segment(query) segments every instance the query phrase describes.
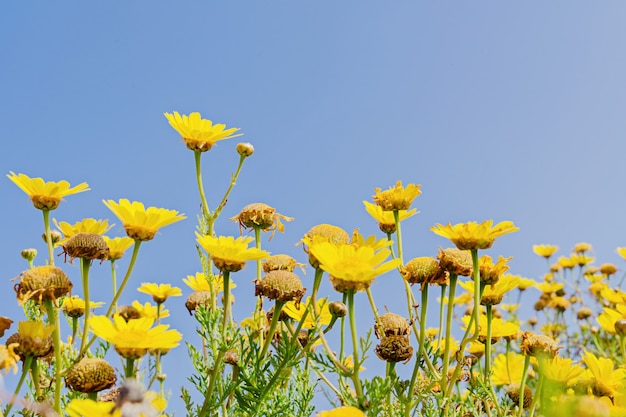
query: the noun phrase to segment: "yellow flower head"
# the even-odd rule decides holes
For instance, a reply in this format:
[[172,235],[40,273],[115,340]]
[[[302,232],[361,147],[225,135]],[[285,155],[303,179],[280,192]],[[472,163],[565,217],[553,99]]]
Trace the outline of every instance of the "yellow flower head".
[[572,269],[576,266],[577,262],[574,256],[573,256],[569,258],[562,256],[560,257],[559,257],[557,261],[558,265],[559,266],[564,269]]
[[0,345],[0,369],[5,376],[12,368],[14,374],[16,374],[18,370],[17,363],[20,359],[19,355],[13,350],[20,344],[16,343],[12,343],[8,345]]
[[241,237],[235,238],[231,236],[221,236],[217,237],[205,235],[204,237],[196,232],[197,241],[209,255],[216,267],[221,271],[237,272],[243,268],[247,261],[258,260],[266,258],[270,255],[269,252],[255,248],[249,248],[248,245],[254,239],[251,237]]
[[129,387],[129,385],[137,385],[136,381],[132,380],[126,380],[124,386],[130,391],[134,393],[132,397],[143,396],[142,401],[127,401],[117,405],[112,401],[96,401],[89,399],[83,399],[77,398],[70,401],[67,407],[66,411],[69,417],[116,417],[129,416],[148,417],[157,416],[162,417],[168,402],[165,399],[153,392],[148,392],[144,393],[142,388],[137,394],[137,387]]
[[353,232],[352,238],[350,243],[357,247],[366,246],[370,247],[376,251],[382,249],[387,248],[393,245],[393,241],[386,238],[379,239],[373,235],[369,236],[367,239],[357,231],[359,229],[355,229]]
[[173,287],[169,284],[143,283],[138,289],[138,291],[146,294],[151,295],[155,303],[160,304],[164,302],[168,297],[173,296],[181,296],[182,292],[180,288],[176,287]]
[[[394,233],[396,229],[395,220],[394,215],[392,211],[386,211],[380,206],[367,201],[363,201],[366,210],[372,218],[378,222],[380,230],[385,233],[390,234]],[[398,210],[399,222],[409,218],[418,213],[416,209],[409,210]]]
[[581,243],[576,244],[573,249],[573,252],[578,253],[578,254],[588,252],[592,250],[592,245],[590,244],[585,242],[581,242]]
[[346,231],[339,227],[328,224],[319,224],[310,229],[301,240],[301,243],[303,243],[305,252],[308,254],[308,259],[311,266],[315,268],[319,268],[319,262],[311,253],[308,248],[313,242],[330,242],[335,244],[342,243],[350,243],[350,237]]
[[461,250],[472,250],[487,249],[491,247],[495,239],[503,235],[520,230],[512,222],[508,221],[501,222],[493,226],[493,220],[489,220],[479,224],[476,222],[460,223],[453,226],[449,222],[446,226],[439,224],[431,227],[431,231],[441,236],[448,238]]
[[116,260],[121,259],[126,250],[127,250],[134,244],[134,239],[127,237],[122,237],[110,238],[104,235],[103,238],[109,248],[109,260],[112,261]]
[[[223,280],[216,277],[211,280],[202,272],[198,272],[194,276],[190,275],[183,279],[183,282],[195,291],[201,291],[212,292],[217,295],[223,291]],[[229,285],[230,289],[236,288],[236,284],[230,280]]]
[[94,316],[89,321],[91,330],[94,334],[102,339],[107,341],[114,345],[117,352],[124,357],[136,359],[140,358],[146,354],[149,349],[161,350],[174,348],[179,344],[182,339],[182,335],[176,330],[169,330],[169,325],[159,325],[152,327],[154,320],[150,318],[142,318],[126,321],[118,315],[114,315],[113,322],[104,316]]
[[[68,296],[63,299],[61,306],[61,310],[65,312],[69,317],[74,318],[78,318],[83,316],[86,307],[85,302],[83,299],[77,296]],[[89,305],[90,309],[98,308],[103,306],[105,302],[98,302],[90,301]]]
[[16,342],[20,344],[16,348],[19,354],[23,356],[32,356],[36,358],[48,355],[53,349],[52,333],[54,332],[55,326],[46,324],[40,321],[22,321],[18,322],[18,333],[9,337],[8,343]]
[[615,309],[607,307],[604,308],[602,313],[597,317],[597,321],[603,329],[607,332],[611,334],[616,334],[615,323],[619,320],[626,320],[626,304],[621,303],[616,305]]
[[188,149],[195,151],[204,152],[209,150],[219,141],[234,138],[243,134],[234,134],[240,128],[233,128],[225,129],[225,124],[213,124],[211,120],[201,118],[200,112],[194,112],[188,115],[180,115],[177,111],[173,114],[163,113],[168,120],[170,125],[180,134]]
[[57,182],[46,182],[41,178],[31,178],[24,174],[16,174],[10,170],[10,174],[6,176],[28,195],[35,207],[40,210],[53,210],[57,208],[65,196],[67,196],[90,190],[87,183],[82,183],[74,187],[70,187],[70,184],[64,180]]
[[376,194],[373,197],[374,203],[381,207],[383,211],[408,210],[410,207],[414,199],[421,194],[420,184],[408,184],[405,188],[402,184],[402,181],[397,181],[395,187],[390,187],[390,189],[383,191],[379,188],[374,189]]
[[626,259],[626,247],[618,247],[617,249],[616,247],[616,251],[625,261]]
[[549,245],[542,244],[538,245],[533,245],[533,252],[538,255],[547,259],[551,257],[558,249],[558,246],[554,245]]
[[527,289],[531,287],[536,287],[538,283],[532,279],[528,278],[520,277],[518,284],[518,288],[520,291],[524,291]]
[[59,222],[55,219],[52,220],[56,226],[64,236],[63,240],[57,242],[54,246],[61,246],[65,243],[72,237],[80,233],[84,233],[102,235],[112,228],[113,225],[109,226],[108,224],[108,220],[98,220],[91,218],[86,218],[72,225],[63,221]]
[[[505,294],[509,291],[517,287],[519,282],[519,277],[511,275],[504,275],[497,283],[490,285],[486,285],[482,293],[481,300],[481,305],[496,305],[501,303]],[[460,283],[460,286],[473,295],[474,293],[474,283],[471,281]]]
[[540,372],[549,380],[561,383],[567,385],[573,384],[576,380],[579,377],[584,373],[584,369],[570,358],[563,358],[559,356],[556,356],[549,360],[539,362],[541,367]]
[[137,312],[140,318],[149,318],[155,320],[163,319],[164,318],[169,317],[169,310],[163,308],[159,308],[147,302],[143,304],[136,300],[132,302],[132,307]]
[[317,417],[367,417],[362,411],[357,408],[349,406],[343,406],[329,411],[322,411],[317,414]]
[[335,244],[328,242],[314,242],[309,247],[310,252],[319,262],[320,268],[329,273],[332,284],[337,291],[342,292],[349,290],[362,291],[368,288],[376,277],[398,267],[401,263],[400,258],[384,262],[391,253],[387,248],[377,251],[368,246],[357,247],[350,244]]
[[479,262],[480,279],[481,283],[489,285],[490,284],[494,284],[498,282],[502,274],[509,270],[509,266],[506,263],[512,259],[512,257],[505,258],[501,256],[498,257],[498,261],[494,264],[493,259],[488,255],[484,255],[480,257]]
[[131,202],[127,199],[120,199],[118,204],[112,200],[103,200],[104,204],[122,221],[128,237],[138,241],[145,241],[152,240],[160,228],[185,219],[185,215],[181,214],[174,210],[152,207],[145,208],[142,202]]
[[600,397],[605,396],[613,399],[618,391],[626,381],[626,370],[620,368],[615,370],[613,361],[611,359],[602,357],[598,358],[592,352],[584,351],[583,356],[583,360],[588,370],[582,375],[583,379],[590,383],[593,394]]
[[506,354],[501,354],[496,357],[493,362],[493,368],[492,381],[495,386],[505,385],[520,384],[523,376],[525,358],[523,355],[513,352],[509,352]]
[[[517,335],[520,329],[520,324],[503,320],[497,317],[492,317],[492,340],[502,337],[511,337]],[[479,336],[480,340],[486,340],[488,323],[486,315],[481,315],[479,322]],[[463,316],[462,320],[465,326],[464,330],[466,329],[470,319],[470,316]]]
[[251,228],[258,228],[264,232],[271,231],[271,238],[276,230],[282,233],[284,232],[284,226],[281,220],[286,221],[291,221],[294,219],[276,212],[276,209],[264,203],[253,203],[244,207],[238,215],[231,218],[230,219],[240,224],[240,234],[242,228],[250,229]]
[[[286,302],[282,310],[286,314],[293,319],[299,322],[302,320],[307,306],[310,302],[310,297],[307,297],[305,301],[296,303],[295,301],[290,301]],[[319,312],[319,325],[328,325],[332,318],[326,298],[317,300],[317,309]],[[302,327],[307,329],[316,328],[316,322],[309,312],[306,316]]]

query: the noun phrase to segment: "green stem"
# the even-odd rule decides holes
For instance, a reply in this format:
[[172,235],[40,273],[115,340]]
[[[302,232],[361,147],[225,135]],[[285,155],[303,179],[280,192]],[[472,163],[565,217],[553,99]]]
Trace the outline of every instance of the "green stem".
[[26,375],[27,375],[33,361],[33,357],[30,355],[25,358],[23,366],[21,375],[13,395],[6,408],[4,412],[4,415],[8,416],[18,396],[20,390],[24,382]]
[[486,305],[487,323],[487,331],[485,345],[485,361],[484,378],[485,384],[489,387],[491,387],[491,348],[492,326],[492,322],[493,316],[492,309],[492,305]]
[[51,234],[49,215],[49,210],[43,209],[43,217],[45,232],[47,247],[48,249],[49,265],[54,266],[54,249],[53,251],[54,246],[52,241]]
[[84,314],[84,324],[80,347],[79,352],[83,352],[88,338],[88,321],[90,313],[89,285],[89,278],[90,260],[84,258],[80,258],[81,274],[83,286],[85,307]]
[[445,349],[443,358],[442,377],[441,386],[446,386],[447,382],[445,379],[447,376],[449,364],[451,340],[451,328],[453,319],[454,305],[454,301],[458,277],[457,274],[451,273],[450,276],[450,288],[448,298],[447,312],[445,332]]
[[524,406],[523,408],[524,400],[524,391],[527,378],[528,369],[530,364],[530,356],[526,355],[525,358],[523,371],[522,378],[520,385],[519,402],[519,408],[518,417],[521,417],[523,414]]
[[375,323],[380,324],[380,321],[378,312],[372,295],[370,287],[369,286],[366,290],[366,294],[367,294],[371,309],[375,318]]
[[[279,319],[280,314],[285,302],[276,301],[273,312],[272,319],[262,350],[260,354],[260,358],[264,358],[267,353],[271,344]],[[297,333],[296,335],[297,339]]]
[[351,378],[355,386],[356,398],[360,401],[364,401],[363,391],[359,375],[360,362],[359,359],[359,348],[357,336],[354,302],[354,290],[346,290],[347,298],[347,303],[353,348],[353,360],[354,366],[351,374]]
[[[115,265],[115,260],[111,260],[111,271],[113,290],[113,295],[115,298],[117,291],[117,281]],[[114,306],[114,309],[117,310],[117,302]]]
[[474,293],[474,302],[473,315],[475,323],[475,331],[474,338],[478,338],[480,327],[479,325],[480,321],[480,306],[481,296],[480,277],[480,273],[478,261],[478,249],[472,249],[471,251],[473,266]]
[[125,377],[126,379],[131,378],[135,378],[135,360],[131,358],[126,358],[125,369]]
[[201,162],[202,152],[198,151],[194,151],[195,167],[195,171],[197,184],[202,206],[202,212],[203,218],[206,222],[210,219],[211,215],[206,198],[203,185],[201,169]]
[[[439,322],[441,325],[444,321],[444,302],[447,285],[446,284],[442,284],[440,285],[441,289],[441,299],[439,311]],[[443,326],[440,325],[439,329],[438,330],[438,343],[441,344],[442,334],[442,330]]]
[[222,325],[222,340],[225,344],[226,339],[228,323],[230,318],[231,311],[230,300],[230,285],[229,281],[230,271],[223,271],[223,289],[224,294],[223,299],[223,307],[224,311]]
[[61,415],[61,402],[60,402],[62,387],[61,368],[62,364],[61,351],[60,322],[58,319],[58,311],[54,306],[52,300],[46,300],[44,303],[47,313],[50,325],[54,326],[53,338],[54,358],[55,356],[54,367],[54,381],[55,385],[54,392],[54,408],[59,415]]
[[217,219],[227,202],[229,195],[233,188],[236,183],[238,177],[240,173],[243,163],[246,158],[245,156],[241,156],[239,162],[238,166],[235,173],[231,177],[231,181],[227,190],[224,195],[224,196],[212,215],[211,217],[213,220]]

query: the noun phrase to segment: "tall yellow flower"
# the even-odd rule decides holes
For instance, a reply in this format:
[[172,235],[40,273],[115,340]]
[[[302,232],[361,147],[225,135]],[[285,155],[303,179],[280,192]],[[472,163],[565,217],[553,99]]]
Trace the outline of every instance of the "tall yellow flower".
[[440,224],[431,227],[431,231],[441,236],[448,238],[461,250],[472,250],[487,249],[491,247],[496,238],[519,230],[511,221],[504,221],[493,226],[493,220],[488,220],[481,223],[474,222],[460,223],[453,226],[449,223],[445,226]]
[[500,278],[505,272],[509,270],[509,266],[507,264],[513,257],[504,258],[503,256],[498,256],[498,260],[495,264],[492,258],[488,255],[482,255],[479,260],[479,267],[481,283],[486,284],[494,284],[498,282]]
[[93,218],[86,218],[73,224],[63,221],[59,222],[55,219],[52,220],[56,226],[64,236],[64,239],[54,244],[57,246],[61,246],[67,242],[72,237],[80,233],[84,233],[102,235],[111,229],[114,225],[108,226],[108,220],[97,220]]
[[118,315],[114,315],[113,322],[104,316],[94,316],[89,321],[91,330],[94,334],[102,339],[107,341],[114,345],[117,352],[122,356],[126,358],[138,359],[145,355],[149,349],[161,350],[170,349],[176,347],[182,339],[182,335],[177,330],[169,330],[169,325],[159,325],[152,327],[154,320],[150,318],[142,318],[126,321]]
[[[504,275],[497,283],[485,286],[481,296],[481,305],[496,305],[501,303],[505,294],[518,286],[519,281],[519,277],[511,275]],[[473,282],[469,281],[460,283],[460,286],[473,295],[474,293],[474,286]]]
[[590,384],[593,394],[600,397],[605,396],[609,397],[610,399],[614,398],[619,389],[623,386],[626,381],[626,370],[620,368],[615,370],[613,361],[611,359],[602,357],[599,358],[590,352],[584,350],[583,357],[583,361],[587,367],[587,371],[581,377]]
[[[380,206],[367,201],[363,201],[366,210],[372,218],[378,222],[380,230],[390,234],[395,232],[396,228],[393,211],[386,211]],[[415,208],[410,210],[399,210],[399,222],[409,218],[418,213]]]
[[143,203],[139,202],[131,202],[127,199],[120,199],[118,203],[113,200],[103,200],[103,202],[122,222],[129,238],[139,241],[145,241],[152,240],[160,228],[187,218],[183,215],[174,210],[170,210],[162,208],[152,207],[145,208]]
[[57,208],[65,196],[67,196],[90,190],[88,184],[84,182],[71,188],[70,183],[64,180],[57,182],[46,182],[41,178],[31,178],[24,174],[15,174],[11,170],[7,177],[28,195],[35,207],[40,210],[53,210]]
[[[311,297],[307,297],[305,301],[297,303],[294,301],[287,301],[283,307],[282,311],[290,317],[298,322],[301,321],[306,310],[306,307],[309,303]],[[319,318],[319,324],[324,325],[328,325],[332,318],[332,316],[329,310],[329,306],[326,298],[317,300],[317,309],[320,313]],[[316,327],[316,322],[311,314],[307,314],[302,327],[308,329]]]
[[205,250],[213,261],[216,267],[222,271],[236,272],[242,269],[245,265],[247,261],[260,260],[269,257],[269,252],[255,248],[248,248],[249,243],[253,241],[253,237],[241,237],[235,238],[231,236],[221,236],[217,237],[211,236],[202,236],[196,232],[197,241]]
[[373,197],[374,203],[381,207],[383,211],[408,210],[410,207],[414,199],[421,194],[420,184],[407,184],[406,188],[402,185],[402,181],[397,181],[395,187],[390,187],[390,189],[383,191],[379,188],[375,188],[375,194]]
[[492,381],[495,386],[504,385],[521,384],[524,371],[524,366],[525,358],[523,355],[513,352],[509,352],[506,354],[501,354],[496,357],[493,362],[493,368]]
[[329,411],[322,411],[317,414],[317,417],[367,417],[362,411],[355,407],[349,406],[342,406]]
[[12,343],[8,345],[0,345],[0,369],[5,376],[12,368],[14,374],[16,374],[18,370],[17,363],[20,359],[19,355],[14,352],[15,348],[19,346],[19,343]]
[[[65,312],[69,317],[76,318],[82,317],[84,314],[86,306],[84,300],[77,296],[73,295],[64,298],[61,305],[61,310]],[[106,303],[102,302],[98,302],[90,301],[89,305],[90,309],[93,309],[101,307]]]
[[540,366],[540,371],[548,380],[560,383],[566,385],[571,385],[575,383],[576,379],[582,375],[585,370],[580,365],[576,363],[570,358],[563,358],[559,356],[547,360],[539,362]]
[[139,317],[144,318],[149,318],[155,320],[157,320],[169,317],[170,315],[168,310],[162,307],[158,309],[157,306],[153,305],[149,302],[142,304],[136,300],[132,304],[132,308],[137,311]]
[[[519,324],[509,321],[505,321],[500,318],[494,317],[492,319],[492,339],[497,339],[501,337],[510,337],[515,335],[519,332],[520,328]],[[481,340],[486,340],[488,323],[486,315],[481,315],[479,322],[479,336]],[[470,316],[463,316],[462,320],[465,326],[464,330],[466,329],[470,319]]]
[[626,247],[618,247],[617,249],[616,247],[616,251],[625,261],[626,259]]
[[[214,278],[212,284],[203,272],[199,272],[194,275],[190,275],[183,279],[183,282],[195,291],[202,291],[211,292],[211,285],[213,285],[213,290],[216,295],[223,291],[223,280]],[[236,284],[231,281],[229,284],[230,289],[236,288]]]
[[541,244],[539,245],[533,245],[533,252],[538,255],[547,259],[551,257],[552,255],[558,251],[558,246],[554,245],[551,245]]
[[122,237],[110,238],[106,236],[102,236],[107,245],[109,249],[109,255],[108,259],[111,261],[121,259],[126,250],[127,250],[134,244],[134,239],[127,237]]
[[622,320],[626,319],[626,304],[620,304],[622,303],[616,305],[615,309],[605,307],[602,313],[597,317],[597,321],[604,330],[609,333],[614,334],[616,333],[615,324],[618,320]]
[[224,124],[215,124],[210,120],[202,118],[200,112],[194,112],[188,115],[180,115],[177,111],[173,114],[163,113],[168,120],[170,125],[180,134],[188,149],[195,151],[204,152],[209,150],[219,141],[234,138],[243,134],[233,134],[241,129],[238,128],[229,128],[228,130]]
[[350,244],[335,244],[328,242],[313,242],[309,247],[309,251],[319,262],[321,269],[329,273],[331,282],[337,291],[342,292],[349,290],[362,291],[368,288],[376,277],[398,267],[402,263],[398,258],[385,262],[391,253],[387,248],[377,251],[368,246],[357,247]]
[[173,287],[169,284],[143,283],[138,289],[138,291],[146,294],[151,295],[155,303],[160,304],[166,301],[167,298],[171,296],[181,296],[182,292],[180,288],[176,287]]

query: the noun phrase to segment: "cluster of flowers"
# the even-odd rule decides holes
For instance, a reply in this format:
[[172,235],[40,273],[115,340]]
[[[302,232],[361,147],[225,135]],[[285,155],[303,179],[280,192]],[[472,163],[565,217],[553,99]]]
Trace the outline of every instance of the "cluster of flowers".
[[[249,143],[238,143],[239,165],[221,202],[212,210],[205,195],[200,166],[201,156],[219,141],[240,136],[237,130],[202,118],[199,113],[164,115],[194,155],[202,210],[196,236],[203,271],[183,280],[193,291],[184,304],[198,322],[203,348],[193,363],[201,377],[194,382],[204,401],[196,405],[183,393],[190,415],[267,415],[285,390],[306,397],[306,387],[314,378],[328,391],[338,407],[317,413],[318,417],[442,415],[552,415],[626,416],[626,294],[610,281],[618,271],[614,264],[592,267],[591,244],[577,244],[572,255],[550,262],[558,247],[538,244],[533,250],[548,261],[549,271],[541,282],[508,273],[510,258],[481,255],[500,237],[519,230],[511,221],[434,225],[430,231],[449,240],[455,247],[440,248],[437,256],[404,260],[401,223],[417,213],[412,204],[421,193],[420,185],[398,183],[386,190],[376,189],[371,202],[364,201],[365,210],[374,218],[385,237],[351,235],[335,225],[323,224],[312,227],[300,241],[315,273],[309,297],[295,269],[306,267],[287,254],[272,255],[261,247],[261,232],[284,231],[284,223],[293,220],[263,203],[250,204],[232,218],[241,229],[253,230],[254,237],[217,235],[214,227],[245,161],[255,150]],[[100,416],[164,416],[166,405],[162,357],[182,342],[182,335],[161,322],[170,315],[163,305],[169,297],[182,296],[181,289],[168,284],[142,283],[138,291],[152,296],[152,303],[118,306],[118,300],[129,281],[142,243],[153,239],[159,229],[186,218],[175,210],[145,206],[139,202],[107,200],[103,202],[122,223],[127,236],[110,238],[108,221],[88,218],[74,224],[53,220],[58,230],[51,229],[50,214],[66,196],[90,190],[86,182],[73,187],[65,181],[51,182],[11,172],[7,177],[29,196],[35,208],[42,212],[48,256],[46,265],[35,266],[36,249],[27,249],[22,252],[30,267],[21,273],[14,289],[27,317],[0,348],[0,370],[22,372],[14,394],[1,411],[7,416],[17,403],[41,415]],[[386,364],[385,379],[364,380],[360,374],[369,348],[368,339],[358,337],[355,295],[366,293],[374,317],[372,329],[378,341],[373,353]],[[397,270],[406,294],[406,316],[394,313],[379,314],[370,286],[378,276]],[[237,324],[233,319],[231,290],[236,287],[231,275],[242,270],[248,262],[256,262],[255,295],[258,301],[250,317]],[[110,262],[114,296],[108,304],[90,300],[89,273],[93,260]],[[70,295],[74,283],[55,262],[54,249],[58,247],[69,261],[79,258],[83,298]],[[520,298],[529,287],[541,291],[534,308],[543,315],[523,322],[517,317]],[[438,328],[426,328],[430,287],[441,289]],[[342,300],[330,302],[318,294],[324,273]],[[122,379],[105,358],[111,345],[125,363]],[[132,246],[132,254],[124,277],[118,286],[115,265]],[[66,344],[61,340],[60,312],[65,313],[73,331]],[[18,396],[28,375],[32,390],[22,400]],[[338,322],[338,352],[328,336]],[[0,338],[13,322],[7,318],[0,318]],[[406,379],[396,364],[414,364]],[[311,415],[310,404],[305,404],[292,415]],[[503,304],[504,299],[517,291],[517,304]],[[270,311],[263,310],[263,299],[274,303]],[[94,315],[92,310],[106,306],[106,314]],[[158,380],[159,392],[146,392],[153,384]],[[626,247],[617,250],[626,260]],[[153,364],[139,372],[145,362]]]

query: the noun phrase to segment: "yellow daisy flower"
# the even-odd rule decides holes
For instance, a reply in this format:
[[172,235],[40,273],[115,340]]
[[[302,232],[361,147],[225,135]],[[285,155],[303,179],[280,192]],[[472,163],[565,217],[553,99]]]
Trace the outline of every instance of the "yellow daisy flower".
[[[69,316],[75,318],[81,317],[84,313],[86,305],[84,300],[78,296],[72,295],[64,298],[61,304],[61,310],[65,312]],[[106,303],[102,302],[98,302],[90,301],[89,305],[90,309],[93,309],[101,307]]]
[[367,246],[370,247],[376,251],[382,249],[387,248],[393,245],[393,241],[386,238],[379,239],[373,235],[369,236],[367,239],[362,235],[358,232],[358,229],[354,229],[351,244],[357,247]]
[[602,313],[597,317],[597,321],[604,330],[609,333],[614,334],[616,333],[615,327],[615,323],[619,320],[626,320],[626,304],[620,304],[622,303],[616,305],[615,309],[605,307]]
[[443,237],[449,238],[460,250],[470,250],[487,249],[491,247],[497,237],[520,230],[510,221],[504,221],[493,226],[493,220],[489,220],[479,224],[476,222],[460,223],[453,226],[449,223],[445,226],[440,224],[431,227],[431,231]]
[[605,300],[612,304],[626,303],[626,292],[622,291],[619,289],[611,289],[608,285],[604,284],[600,289],[600,296]]
[[121,409],[117,408],[114,409],[115,403],[110,401],[106,402],[102,401],[96,401],[89,399],[83,399],[78,398],[71,400],[67,407],[66,411],[70,417],[121,417]]
[[309,252],[320,262],[320,268],[329,273],[331,282],[337,291],[342,292],[349,290],[362,291],[368,288],[376,277],[398,267],[401,263],[400,259],[395,259],[385,262],[391,253],[387,248],[377,251],[367,246],[356,247],[350,244],[335,244],[328,242],[313,242],[309,247]]
[[527,289],[531,287],[536,287],[538,283],[534,280],[529,278],[519,277],[518,285],[518,289],[521,291],[525,291]]
[[569,258],[567,257],[562,256],[557,259],[558,264],[561,268],[566,269],[573,269],[576,265],[576,260],[572,257]]
[[170,349],[178,346],[183,337],[177,330],[169,330],[169,325],[159,325],[152,327],[154,319],[144,317],[126,322],[121,316],[115,315],[112,321],[104,316],[94,316],[89,321],[91,330],[95,335],[108,342],[114,345],[117,352],[125,358],[138,359],[145,355],[149,349],[159,350]]
[[539,245],[533,245],[533,252],[538,255],[547,259],[551,257],[552,255],[558,251],[558,246],[554,245],[551,245],[541,244]]
[[563,358],[559,356],[555,356],[554,358],[548,360],[540,361],[540,365],[541,367],[540,372],[549,380],[567,385],[573,385],[578,377],[579,377],[586,371],[570,358]]
[[[183,279],[183,282],[195,291],[204,291],[211,292],[211,283],[213,286],[213,290],[215,294],[220,294],[223,290],[223,279],[214,279],[212,283],[207,279],[206,275],[202,272],[198,272],[195,276],[190,275]],[[231,281],[229,284],[230,289],[233,289],[237,287],[235,283]]]
[[405,188],[402,184],[402,181],[397,181],[395,187],[390,187],[390,189],[383,191],[379,188],[374,189],[376,194],[373,197],[374,202],[384,211],[405,210],[409,209],[414,199],[421,194],[420,184],[408,184]]
[[570,258],[573,263],[581,267],[589,264],[594,262],[595,258],[587,256],[583,253],[578,253],[580,254],[572,254]]
[[114,225],[108,226],[108,220],[97,220],[93,218],[87,218],[73,224],[63,221],[59,222],[55,219],[52,221],[65,237],[54,245],[57,246],[61,246],[67,242],[72,237],[80,233],[84,233],[102,235],[111,229]]
[[132,302],[132,307],[134,307],[142,318],[149,318],[155,320],[166,318],[170,316],[169,312],[170,311],[164,308],[160,308],[160,310],[155,306],[147,302],[143,304],[136,300]]
[[587,368],[586,372],[582,375],[582,379],[590,383],[593,394],[600,397],[606,396],[612,399],[621,387],[626,381],[626,370],[621,368],[615,369],[612,359],[602,357],[598,358],[592,352],[584,351],[583,355],[583,360]]
[[[168,402],[162,397],[153,392],[146,392],[143,396],[142,401],[126,401],[116,406],[116,403],[111,401],[96,401],[89,399],[74,399],[69,402],[66,411],[70,417],[121,417],[125,415],[131,415],[140,417],[157,416],[162,417]],[[130,385],[128,381],[123,386]]]
[[342,406],[329,411],[322,411],[317,414],[317,417],[367,417],[362,411],[357,408],[349,406]]
[[167,298],[171,296],[181,296],[182,292],[180,288],[176,287],[173,287],[169,284],[143,283],[138,289],[138,291],[146,294],[151,295],[155,303],[160,304],[166,301]]
[[5,376],[10,370],[13,370],[13,374],[16,374],[18,370],[17,363],[20,359],[19,355],[14,352],[15,348],[19,346],[19,343],[10,343],[8,346],[4,344],[0,345],[0,368]]
[[[520,324],[503,320],[497,317],[492,317],[492,339],[497,339],[501,337],[509,337],[517,335],[520,329]],[[487,334],[487,327],[488,327],[486,315],[481,315],[479,322],[479,336],[481,340],[486,340]],[[470,320],[470,316],[464,316],[462,319],[464,326],[463,330],[465,331]]]
[[[354,368],[354,362],[353,355],[349,355],[342,360],[342,364],[350,371],[352,371]],[[362,366],[360,366],[359,371],[363,371],[367,369],[366,368]]]
[[131,202],[127,199],[120,199],[118,203],[113,200],[103,200],[103,202],[122,222],[129,238],[139,241],[147,241],[152,240],[160,228],[185,219],[185,215],[181,214],[174,210],[152,207],[145,208],[142,202]]
[[576,244],[573,249],[573,252],[577,253],[581,253],[588,252],[592,250],[592,245],[588,243],[584,242],[579,242],[581,243]]
[[[505,294],[518,286],[519,281],[519,277],[510,275],[505,275],[493,285],[486,285],[482,293],[481,300],[481,305],[496,305],[501,303]],[[459,285],[467,291],[473,296],[474,292],[474,284],[472,280],[467,282],[461,282]]]
[[[396,229],[395,220],[393,211],[384,211],[381,206],[371,203],[367,201],[363,201],[366,210],[374,220],[378,221],[380,230],[389,234],[394,233]],[[399,221],[405,220],[413,216],[418,213],[415,208],[410,210],[398,210],[399,217]]]
[[524,368],[525,356],[514,352],[509,352],[506,354],[501,354],[495,357],[493,361],[493,368],[492,380],[493,384],[497,386],[504,385],[521,384],[522,378],[523,378]]
[[7,177],[28,195],[35,207],[40,210],[53,210],[57,208],[65,196],[67,196],[90,190],[88,184],[84,182],[74,187],[70,187],[70,184],[64,180],[57,182],[46,182],[41,178],[31,178],[24,174],[15,174],[11,170]]
[[197,241],[209,255],[217,268],[222,271],[236,272],[242,269],[248,261],[265,259],[270,255],[269,252],[255,248],[248,248],[249,243],[253,241],[253,237],[241,237],[235,238],[231,236],[221,236],[217,237],[211,236],[202,236],[196,232]]
[[[305,301],[297,303],[294,301],[287,301],[283,307],[282,312],[283,312],[293,319],[299,322],[301,321],[311,297],[307,297]],[[331,322],[332,318],[326,298],[316,300],[319,313],[319,325],[327,325]],[[312,316],[313,315],[308,313],[302,327],[306,329],[311,329],[316,327],[316,322]]]
[[114,261],[118,259],[121,259],[126,250],[127,250],[134,244],[134,239],[127,237],[122,237],[110,238],[106,236],[102,236],[109,248],[109,255],[108,259],[111,261]]
[[626,259],[626,247],[618,247],[617,249],[616,247],[616,251],[625,261]]
[[550,282],[542,282],[544,283],[537,284],[536,287],[538,289],[543,293],[548,294],[552,294],[564,289],[564,284],[562,283]]
[[204,152],[209,150],[219,141],[234,138],[243,134],[233,134],[239,130],[239,128],[233,128],[225,129],[225,124],[215,124],[210,120],[202,118],[200,112],[194,112],[188,115],[181,115],[175,111],[174,114],[164,113],[170,125],[180,134],[188,149],[195,151]]

